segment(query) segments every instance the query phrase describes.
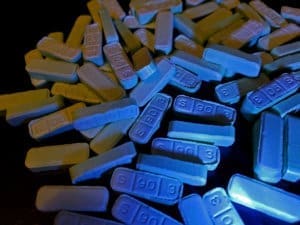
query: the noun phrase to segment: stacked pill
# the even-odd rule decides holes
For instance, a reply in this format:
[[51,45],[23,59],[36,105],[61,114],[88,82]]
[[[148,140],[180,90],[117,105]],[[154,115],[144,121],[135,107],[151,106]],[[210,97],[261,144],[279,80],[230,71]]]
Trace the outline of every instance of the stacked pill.
[[[5,116],[7,123],[12,126],[27,125],[29,135],[37,144],[28,150],[25,159],[25,166],[33,173],[57,172],[68,173],[69,184],[41,186],[36,193],[35,208],[42,212],[55,212],[54,225],[82,224],[123,224],[134,225],[183,224],[187,225],[214,224],[246,224],[236,205],[241,205],[287,223],[300,222],[300,196],[275,185],[282,180],[293,183],[300,182],[300,118],[297,112],[300,108],[300,28],[299,23],[300,9],[283,6],[280,13],[271,8],[261,0],[253,0],[247,3],[236,0],[187,1],[177,0],[130,0],[128,13],[121,7],[125,4],[115,0],[89,0],[86,5],[87,15],[78,15],[68,36],[61,32],[54,32],[40,38],[35,48],[25,54],[26,69],[34,89],[26,91],[0,95],[0,110]],[[235,171],[227,182],[227,187],[213,186],[209,178],[222,171],[220,164],[228,151],[236,145],[241,129],[239,121],[251,124],[253,132],[247,131],[251,142],[253,162],[252,168],[253,174],[245,174]],[[46,145],[47,140],[62,137],[71,131],[78,132],[82,138],[71,143]],[[172,206],[178,213],[161,210]]]

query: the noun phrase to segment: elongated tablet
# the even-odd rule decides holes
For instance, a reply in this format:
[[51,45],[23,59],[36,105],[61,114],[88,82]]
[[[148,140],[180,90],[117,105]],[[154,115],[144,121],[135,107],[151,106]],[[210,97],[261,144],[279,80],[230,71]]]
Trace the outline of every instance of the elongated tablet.
[[42,117],[30,121],[28,125],[29,133],[32,138],[36,139],[40,139],[49,137],[54,136],[73,129],[73,127],[72,112],[73,112],[81,108],[85,107],[85,103],[77,103],[61,110]]
[[223,224],[244,225],[244,223],[238,213],[234,206],[231,202],[229,197],[224,189],[220,187],[217,187],[207,192],[203,195],[203,200],[207,210],[214,224],[218,224],[223,225]]
[[129,29],[135,29],[144,28],[151,29],[155,29],[155,22],[150,22],[146,24],[140,24],[138,20],[135,16],[131,15],[128,15],[124,17],[123,22]]
[[230,146],[234,143],[235,139],[235,130],[234,126],[225,126],[205,124],[180,121],[170,121],[167,136],[173,138],[189,140],[203,142],[213,144],[219,146]]
[[[213,2],[210,2],[204,3],[194,7],[188,8],[183,11],[183,15],[184,15],[190,19],[196,19],[201,17],[206,16],[213,12],[219,8],[218,4],[212,1]],[[200,0],[196,0],[198,1]]]
[[124,89],[120,86],[114,82],[101,71],[94,65],[91,63],[85,63],[77,71],[80,81],[85,84],[93,90],[99,97],[105,101],[111,101],[120,99],[124,97],[126,93]]
[[100,0],[101,4],[105,6],[105,7],[108,11],[112,19],[118,19],[122,20],[125,16],[126,15],[124,11],[117,0]]
[[283,161],[283,146],[284,126],[284,122],[282,118],[278,115],[267,112],[263,112],[260,116],[259,120],[257,120],[253,128],[253,166],[255,175],[259,179],[263,181],[272,183],[276,183],[280,181],[282,177]]
[[161,175],[154,174],[142,171],[139,171],[122,167],[117,167],[114,171],[111,178],[110,183],[111,188],[115,191],[121,192],[152,201],[167,205],[172,205],[178,202],[182,195],[183,191],[183,183],[176,179]]
[[35,172],[55,170],[67,167],[84,161],[88,159],[89,155],[89,148],[88,144],[84,143],[72,143],[74,144],[69,144],[55,145],[39,147],[31,148],[27,152],[25,160],[25,166],[32,171]]
[[180,140],[176,139],[166,138],[156,138],[152,140],[151,153],[185,161],[194,162],[202,164],[206,166],[208,170],[215,170],[218,165],[220,161],[220,151],[217,146],[205,144],[197,142]]
[[72,83],[76,83],[78,79],[76,69],[77,71],[78,66],[77,64],[65,62],[63,61],[54,60],[38,59],[34,59],[36,60],[32,60],[29,64],[27,64],[25,68],[26,70],[32,78],[43,79],[48,81],[61,82]]
[[106,211],[109,198],[109,193],[106,187],[100,186],[74,186],[52,185],[47,185],[40,187],[37,193],[35,204],[38,210],[44,212],[49,212],[62,210],[83,211],[98,212],[102,212]]
[[169,177],[175,178],[186,184],[194,186],[203,186],[206,184],[207,176],[207,169],[205,166],[198,163],[189,162],[170,158],[165,156],[157,155],[142,154],[140,153],[137,160],[136,167],[137,169],[142,170],[149,172],[163,175],[168,174]]
[[100,16],[102,24],[103,30],[103,31],[105,38],[107,44],[111,43],[115,43],[119,41],[119,39],[118,34],[112,21],[112,19],[109,13],[105,7],[100,7],[99,11],[98,12]]
[[276,104],[272,107],[272,110],[279,114],[282,118],[286,116],[288,113],[293,112],[298,112],[296,111],[300,110],[300,93],[295,93],[297,94],[292,95],[289,97]]
[[147,29],[142,28],[135,30],[134,34],[144,46],[148,48],[151,52],[153,52],[155,51],[154,46],[155,42],[155,38],[154,34],[147,30]]
[[71,30],[69,34],[65,43],[69,46],[73,48],[80,48],[81,46],[82,41],[84,37],[84,33],[87,25],[89,25],[92,19],[91,16],[87,15],[81,15],[77,17]]
[[175,74],[175,65],[165,58],[162,59],[162,60],[157,63],[157,73],[151,76],[149,79],[141,81],[130,93],[130,97],[136,100],[138,106],[143,106],[148,103],[147,102],[151,100],[155,94],[162,90],[169,82]]
[[[239,174],[234,174],[230,179],[227,188],[227,190],[231,200],[237,203],[266,214],[270,216],[289,223],[295,223],[300,221],[299,209],[300,207],[300,199],[299,195],[291,193],[279,188],[246,176]],[[260,194],[264,192],[264,195]]]
[[92,157],[85,161],[76,165],[72,166],[69,171],[73,184],[84,181],[93,179],[97,179],[101,177],[104,173],[113,168],[122,165],[131,163],[132,159],[136,156],[136,150],[134,144],[131,142],[127,142],[97,156]]
[[63,60],[68,62],[72,62],[73,63],[78,61],[79,60],[81,56],[81,52],[80,48],[74,48],[70,47],[65,44],[58,41],[53,38],[45,37],[43,37],[37,44],[37,49],[41,51],[44,56],[49,56]]
[[129,59],[124,50],[120,44],[121,43],[115,42],[117,43],[106,44],[103,48],[104,53],[112,68],[119,80],[120,84],[126,89],[130,89],[137,85],[138,80],[137,76]]
[[131,98],[125,98],[120,100],[119,100],[91,106],[74,111],[72,116],[74,123],[74,128],[78,130],[83,130],[96,127],[124,119],[136,118],[139,114],[139,108],[136,104],[135,100]]
[[170,107],[172,103],[172,97],[168,95],[160,93],[157,93],[157,94],[153,96],[152,100],[147,104],[143,111],[140,115],[136,120],[130,129],[128,134],[131,140],[140,144],[144,144],[148,143],[151,138],[154,134],[159,128],[165,114]]
[[141,80],[145,80],[153,75],[157,72],[157,67],[150,54],[149,50],[145,47],[144,47],[136,51],[132,56],[132,60],[137,74]]
[[82,130],[78,131],[87,139],[90,140],[94,138],[105,126],[97,126],[99,127],[91,128],[86,130]]
[[290,20],[298,24],[300,24],[300,9],[295,7],[286,6],[282,6],[281,9],[281,16],[286,19],[289,20]]
[[300,52],[300,41],[297,41],[287,44],[276,47],[271,50],[271,54],[276,57],[280,57],[295,53]]
[[98,13],[100,8],[100,4],[99,4],[98,0],[91,0],[89,1],[88,1],[86,5],[89,12],[93,20],[93,22],[97,24],[100,30],[102,30],[102,24],[101,19],[99,13]]
[[175,39],[174,41],[174,45],[177,50],[181,50],[189,53],[196,56],[201,57],[203,52],[203,47],[195,42],[184,35],[183,34],[179,34]]
[[193,225],[198,224],[213,225],[213,222],[209,215],[203,200],[200,195],[196,194],[190,194],[181,199],[178,204],[178,208],[185,225]]
[[121,225],[123,224],[114,221],[101,218],[97,217],[94,217],[86,215],[76,213],[67,211],[60,211],[55,217],[54,221],[54,225],[82,225],[86,224],[93,225]]
[[159,51],[165,53],[163,54],[168,54],[172,51],[173,43],[173,23],[174,25],[173,18],[173,13],[169,11],[161,11],[163,12],[158,12],[156,19],[155,39],[155,47],[156,51]]
[[294,71],[299,70],[300,68],[300,60],[299,62],[300,53],[295,53],[297,54],[293,54],[282,57],[275,60],[263,66],[263,68],[266,72],[270,73],[276,71],[276,70],[287,69]]

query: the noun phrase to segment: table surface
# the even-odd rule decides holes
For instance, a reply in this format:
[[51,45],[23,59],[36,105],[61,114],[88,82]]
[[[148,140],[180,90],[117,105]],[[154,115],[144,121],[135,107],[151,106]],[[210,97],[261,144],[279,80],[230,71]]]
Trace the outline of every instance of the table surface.
[[[39,143],[29,137],[27,124],[16,128],[10,127],[2,116],[0,120],[1,146],[0,164],[1,168],[0,205],[0,225],[48,225],[53,224],[53,219],[56,213],[42,213],[37,211],[34,206],[35,196],[38,188],[43,185],[67,185],[71,184],[68,171],[64,171],[40,173],[33,173],[26,169],[24,165],[25,155],[29,148],[38,146],[86,141],[78,132],[73,131],[51,138]],[[3,6],[4,11],[10,10],[10,17],[3,15],[2,36],[5,41],[1,43],[5,49],[2,62],[2,70],[0,86],[0,94],[29,90],[33,88],[25,71],[24,54],[35,47],[38,40],[50,32],[63,31],[66,37],[76,17],[87,12],[86,1],[75,1],[69,5],[64,1],[57,0],[47,1],[40,1],[28,0],[17,2],[6,2]],[[235,173],[241,173],[253,177],[252,167],[251,132],[252,124],[246,121],[238,113],[236,140],[235,144],[229,148],[221,148],[221,163],[215,171],[209,172],[207,186],[199,187],[185,186],[184,195],[194,192],[201,194],[215,187],[225,187],[231,175]],[[244,207],[235,205],[247,225],[254,224],[275,225],[284,223]],[[210,100],[215,100],[213,93],[214,84],[203,83],[201,90],[192,96]],[[283,181],[275,185],[296,194],[300,194],[300,184]],[[167,207],[157,204],[149,203],[153,206],[181,220],[176,206]],[[170,111],[166,116],[159,132],[155,134],[155,137],[166,135],[168,121],[177,118]],[[297,7],[298,0],[286,1],[276,1],[264,1],[278,11],[281,4]],[[104,177],[96,181],[89,182],[85,184],[98,185],[109,185],[110,172]],[[179,93],[175,88],[167,87],[164,92],[175,96]],[[88,214],[108,218],[112,218],[109,211],[106,213]],[[149,152],[149,145],[143,146],[137,145],[138,151]],[[111,192],[110,206],[119,194]],[[123,7],[127,10],[128,1],[121,0]],[[124,137],[123,142],[129,139]],[[134,169],[134,164],[130,165]],[[234,106],[239,108],[238,104]]]

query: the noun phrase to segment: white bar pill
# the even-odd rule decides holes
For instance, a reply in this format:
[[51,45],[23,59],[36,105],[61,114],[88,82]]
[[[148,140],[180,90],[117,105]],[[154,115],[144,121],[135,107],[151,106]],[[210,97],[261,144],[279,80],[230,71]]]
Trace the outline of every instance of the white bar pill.
[[[209,2],[201,4],[198,6],[185,9],[182,14],[190,19],[196,19],[201,17],[206,16],[213,12],[219,8],[218,4],[213,1]],[[201,0],[202,2],[204,1],[202,0]],[[187,4],[187,1],[186,2]]]
[[300,110],[300,93],[297,93],[283,100],[272,107],[272,110],[278,113],[282,118],[286,116],[288,114],[292,112],[296,112]]
[[276,57],[280,57],[295,53],[300,52],[300,41],[295,41],[297,42],[294,42],[287,44],[276,47],[271,50],[271,54]]
[[135,52],[132,56],[132,60],[137,74],[141,80],[145,80],[150,77],[157,72],[157,68],[155,62],[154,62],[150,53],[146,47],[143,47]]
[[34,172],[56,170],[70,166],[84,161],[88,159],[89,155],[89,148],[88,144],[84,143],[72,143],[74,144],[69,144],[55,145],[39,147],[30,148],[26,154],[25,162],[25,166],[29,169]]
[[92,157],[85,161],[76,165],[72,166],[69,170],[73,185],[74,184],[84,181],[93,179],[97,179],[101,177],[104,173],[113,168],[122,165],[131,163],[133,158],[136,156],[136,150],[134,144],[131,142],[127,142],[114,148],[108,151],[93,157]]
[[99,12],[99,13],[101,20],[103,28],[103,30],[105,38],[107,44],[112,43],[118,42],[119,40],[119,38],[117,32],[110,16],[109,13],[105,7],[100,7]]
[[35,205],[38,210],[44,212],[50,212],[62,210],[82,211],[97,212],[104,212],[106,211],[109,199],[109,193],[106,187],[102,186],[74,186],[52,185],[47,185],[40,187],[37,193]]
[[102,32],[98,25],[99,24],[94,23],[94,24],[87,25],[85,28],[84,38],[84,42],[82,47],[83,59],[86,61],[92,62],[98,66],[103,64],[104,63],[102,49]]
[[69,62],[76,62],[79,60],[81,56],[81,52],[80,48],[74,48],[67,46],[67,45],[52,38],[47,37],[43,37],[37,44],[37,49],[41,51],[44,56],[48,56],[60,59]]
[[124,11],[117,0],[97,0],[101,3],[99,4],[103,4],[109,13],[112,19],[118,19],[122,20],[126,15]]
[[156,51],[155,50],[154,48],[155,40],[155,36],[151,32],[146,29],[142,28],[135,30],[134,34],[140,41],[140,42],[152,52]]
[[169,11],[161,11],[163,12],[158,12],[156,19],[155,39],[155,50],[158,51],[162,52],[167,55],[168,54],[172,51],[173,39],[173,13]]
[[291,7],[287,6],[282,6],[281,9],[281,16],[286,19],[289,20],[290,20],[298,24],[300,24],[300,9],[298,8]]
[[48,81],[72,83],[76,83],[78,79],[76,69],[77,71],[78,65],[76,64],[62,61],[54,60],[38,59],[34,59],[36,60],[32,60],[29,64],[27,64],[25,68],[26,70],[32,78],[43,79]]
[[164,88],[169,82],[175,74],[175,65],[165,58],[162,59],[162,60],[157,63],[157,73],[151,76],[149,79],[141,81],[130,93],[130,97],[136,100],[138,106],[142,107],[143,106],[149,101],[150,101],[153,96]]
[[110,123],[104,126],[96,135],[92,140],[90,143],[90,147],[92,151],[93,151],[97,154],[100,154],[106,152],[117,145],[122,138],[127,134],[127,132],[132,125],[136,119],[134,118],[132,119],[125,119]]
[[201,57],[203,52],[203,47],[195,42],[184,35],[183,34],[179,34],[175,39],[174,41],[174,45],[177,50],[181,50],[196,56],[199,57]]
[[101,71],[93,64],[91,63],[84,63],[77,71],[80,81],[85,84],[93,90],[99,97],[105,101],[111,101],[120,99],[124,97],[126,93],[124,89],[120,86],[114,82]]
[[40,139],[45,138],[59,134],[70,130],[73,129],[73,122],[72,118],[71,113],[77,109],[85,107],[85,103],[76,103],[76,104],[45,116],[30,121],[28,125],[29,131],[30,136],[35,139]]
[[75,48],[80,48],[84,35],[85,30],[87,25],[90,24],[91,20],[92,20],[91,16],[87,15],[81,15],[77,17],[71,30],[69,34],[65,43],[70,47]]
[[115,42],[117,43],[106,44],[103,48],[104,53],[112,68],[118,78],[120,83],[126,90],[129,89],[133,88],[137,84],[138,80],[137,76],[129,59],[124,50],[120,44],[121,43]]

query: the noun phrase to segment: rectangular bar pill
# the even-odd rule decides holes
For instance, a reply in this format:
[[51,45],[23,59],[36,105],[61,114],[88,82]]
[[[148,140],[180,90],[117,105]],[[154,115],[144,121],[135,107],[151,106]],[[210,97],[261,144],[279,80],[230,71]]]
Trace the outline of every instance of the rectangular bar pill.
[[198,224],[209,225],[213,225],[213,223],[209,215],[208,214],[206,207],[203,200],[200,195],[196,194],[190,194],[181,199],[180,200],[178,204],[178,208],[185,225],[193,225]]
[[[298,182],[300,179],[300,152],[299,150],[300,146],[299,133],[300,122],[300,118],[291,115],[287,115],[285,118],[284,147],[284,151],[283,155],[284,159],[283,166],[283,179],[292,182]],[[297,95],[300,96],[300,94]]]
[[72,63],[76,62],[80,59],[81,55],[81,51],[80,48],[74,48],[70,47],[63,43],[55,39],[47,37],[43,37],[37,44],[37,48],[40,52],[41,51],[44,56],[48,56],[60,59],[68,62],[72,62]]
[[274,79],[268,83],[261,86],[255,90],[248,93],[244,99],[241,107],[241,111],[244,116],[249,119],[255,115],[268,108],[272,106],[280,101],[296,92],[299,87],[299,83],[292,74],[282,74],[282,75]]
[[198,163],[205,165],[209,171],[215,170],[218,165],[220,161],[220,151],[217,146],[200,143],[196,142],[179,140],[178,139],[164,138],[156,138],[152,140],[151,153],[169,157],[172,158],[181,160],[186,161]]
[[79,163],[84,161],[88,159],[89,155],[89,148],[88,144],[84,143],[72,143],[74,144],[69,144],[55,145],[39,147],[30,148],[26,154],[25,162],[25,166],[32,171],[35,172],[55,170],[71,166],[71,165]]
[[195,42],[184,35],[183,34],[179,34],[175,39],[174,41],[174,45],[177,50],[181,50],[189,53],[198,57],[201,57],[203,52],[203,47]]
[[278,115],[267,112],[263,112],[258,119],[254,125],[253,130],[253,164],[254,172],[257,178],[263,181],[271,183],[276,183],[280,181],[282,177],[283,161],[283,144],[284,126],[284,122],[282,118]]
[[300,9],[295,7],[283,6],[282,5],[280,12],[281,10],[281,16],[286,19],[289,20],[290,20],[298,24],[300,24]]
[[277,59],[272,62],[265,65],[263,67],[264,70],[269,73],[273,72],[277,70],[288,69],[293,71],[298,70],[300,69],[300,60],[299,62],[300,53],[295,53],[297,54],[293,54],[282,57]]
[[84,33],[87,25],[89,25],[92,20],[91,16],[87,15],[81,15],[77,17],[71,30],[69,34],[65,43],[70,47],[75,48],[80,48],[81,46],[82,41],[84,37]]
[[83,137],[84,136],[86,139],[90,140],[94,138],[104,127],[105,126],[97,126],[99,127],[92,128],[85,130],[81,130],[79,131]]
[[101,154],[107,151],[116,146],[119,142],[127,133],[127,132],[132,125],[136,119],[132,118],[133,119],[125,119],[110,123],[104,126],[104,128],[100,131],[97,134],[90,143],[90,146],[91,150],[97,154]]
[[133,88],[137,84],[138,80],[137,76],[129,59],[125,52],[120,44],[121,43],[115,42],[117,43],[106,44],[103,48],[104,53],[112,68],[118,78],[120,83],[126,90],[129,89]]
[[141,81],[130,93],[130,97],[136,100],[138,106],[142,107],[143,106],[152,99],[154,95],[163,89],[169,82],[173,77],[175,74],[175,65],[165,58],[162,59],[162,60],[157,63],[157,72],[148,79]]
[[231,10],[232,9],[236,8],[240,3],[240,1],[238,0],[216,0],[219,5],[223,7]]
[[112,19],[117,19],[122,20],[125,16],[126,15],[124,11],[117,0],[100,0],[100,3],[105,6],[105,7],[109,13]]
[[141,80],[145,80],[153,75],[157,72],[157,68],[155,63],[153,60],[151,55],[149,51],[146,47],[143,47],[138,50],[132,55],[132,60],[137,74]]
[[85,84],[93,90],[99,97],[105,101],[110,101],[117,100],[123,98],[126,94],[124,89],[120,86],[114,82],[95,66],[94,64],[90,63],[84,63],[77,71],[80,81]]
[[172,104],[172,97],[168,95],[161,93],[156,93],[153,97],[143,110],[143,111],[136,120],[130,129],[128,133],[131,140],[137,143],[142,144],[147,144],[152,137],[159,128],[164,116]]
[[93,22],[97,24],[100,30],[102,30],[102,23],[99,13],[98,13],[100,8],[100,4],[99,4],[98,0],[91,0],[89,1],[88,1],[86,5],[87,5],[87,8],[93,20]]
[[22,104],[27,104],[32,102],[33,101],[41,101],[45,100],[49,98],[50,94],[49,90],[45,88],[42,89],[32,90],[16,92],[15,93],[3,94],[0,95],[0,115],[4,112],[10,107],[16,106]]
[[113,168],[122,165],[131,163],[133,158],[136,156],[136,150],[134,144],[131,142],[127,142],[97,156],[92,157],[85,161],[74,166],[70,167],[69,171],[71,179],[73,184],[92,179],[97,179],[101,177],[104,173]]
[[234,124],[236,119],[237,113],[235,109],[231,107],[227,106],[214,102],[191,97],[184,95],[177,95],[174,101],[173,108],[173,112],[185,115],[189,117],[193,117],[198,118],[205,121],[211,121],[223,124]]
[[54,225],[82,225],[86,224],[93,225],[121,225],[123,224],[114,221],[101,218],[97,217],[90,216],[76,213],[67,211],[61,211],[57,214],[56,215],[54,221]]
[[231,202],[229,197],[224,189],[220,187],[218,187],[206,192],[203,196],[203,200],[207,210],[214,224],[219,225],[225,224],[244,225],[244,223],[238,213],[234,206]]
[[[222,67],[218,64],[214,63],[207,61],[202,58],[199,58],[186,52],[180,50],[176,50],[171,56],[171,61],[177,65],[178,65],[196,74],[201,80],[209,82],[210,81],[221,81],[223,77],[223,75],[225,71],[223,67]],[[219,59],[218,63],[221,61]]]
[[70,84],[59,82],[55,82],[52,87],[51,90],[51,94],[56,95],[60,95],[68,99],[78,101],[94,104],[98,104],[102,102],[102,99],[98,96],[96,95],[94,91],[90,90],[87,86],[81,83],[74,84]]
[[287,21],[279,14],[273,9],[267,6],[266,4],[259,0],[253,0],[249,2],[249,5],[257,11],[271,26],[275,28],[279,28],[287,24]]
[[272,110],[279,114],[282,118],[286,116],[288,113],[293,112],[298,112],[296,111],[300,110],[300,93],[295,93],[297,94],[292,95],[289,97],[283,100],[272,107]]
[[[210,2],[204,3],[197,6],[185,9],[182,14],[190,19],[197,19],[201,17],[206,16],[213,12],[219,8],[218,4],[212,1]],[[202,1],[204,0],[200,0]]]
[[280,57],[295,53],[300,52],[300,41],[297,41],[287,44],[276,47],[271,50],[271,54],[276,57]]
[[23,123],[27,122],[31,119],[50,113],[56,111],[64,106],[63,96],[55,96],[44,100],[35,101],[28,103],[17,105],[12,106],[7,109],[6,114],[6,121],[12,126],[18,126],[22,124]]
[[162,204],[169,205],[173,205],[177,203],[182,196],[183,190],[183,183],[176,179],[165,176],[150,173],[142,171],[139,171],[122,167],[117,167],[114,171],[111,177],[110,184],[111,188],[115,191],[124,193],[128,194]]
[[38,210],[44,212],[50,212],[62,210],[82,211],[99,212],[104,212],[106,211],[109,199],[109,193],[106,187],[102,186],[74,186],[52,185],[47,185],[40,187],[37,193],[35,204]]
[[131,98],[126,98],[119,100],[91,106],[74,111],[72,115],[74,128],[78,130],[84,130],[96,127],[124,119],[136,118],[139,114],[139,108],[136,104],[135,100]]
[[[203,59],[213,63],[217,63],[224,67],[226,69],[234,73],[239,73],[249,77],[257,77],[260,71],[261,63],[261,61],[259,57],[239,50],[224,46],[215,44],[213,44],[208,46],[204,49],[203,58]],[[219,59],[222,58],[222,60]]]
[[170,121],[167,136],[171,138],[183,139],[187,140],[203,142],[213,144],[219,146],[226,146],[224,147],[230,146],[234,143],[235,139],[235,130],[234,126],[230,125],[226,126],[215,125],[195,123],[180,121]]
[[88,25],[85,27],[84,40],[82,48],[83,59],[86,61],[92,62],[98,66],[103,65],[104,61],[103,59],[102,46],[102,31],[96,23],[95,23]]
[[198,91],[200,89],[202,82],[198,76],[191,72],[179,66],[175,66],[176,68],[176,72],[173,78],[170,80],[169,85],[176,87],[178,89],[188,93],[194,93]]
[[144,46],[148,48],[151,52],[153,52],[155,51],[154,47],[155,41],[155,36],[151,32],[146,29],[142,28],[135,30],[134,34]]
[[30,62],[30,63],[26,65],[25,70],[29,73],[30,77],[38,79],[43,79],[48,81],[72,83],[76,83],[78,79],[76,69],[77,71],[78,66],[77,64],[65,62],[63,61],[53,60],[39,59],[35,59]]
[[124,17],[123,22],[129,29],[137,29],[142,28],[155,29],[155,22],[151,22],[147,24],[141,25],[137,19],[134,15],[128,15]]
[[127,52],[129,52],[133,53],[137,51],[141,46],[141,44],[137,37],[133,34],[125,24],[120,20],[115,20],[114,22],[119,33],[123,40],[125,44],[125,48]]
[[142,154],[140,153],[137,160],[136,167],[138,169],[157,174],[165,175],[166,173],[170,177],[175,178],[184,183],[194,186],[205,186],[207,179],[207,168],[203,165],[196,163],[188,162],[180,160],[170,158],[165,156],[157,155]]
[[268,77],[264,74],[261,73],[258,77],[254,78],[247,78],[245,77],[231,81],[225,83],[219,84],[215,87],[215,92],[216,96],[220,102],[224,103],[233,104],[239,102],[242,97],[243,97],[249,92],[254,90],[270,81]]
[[129,195],[121,194],[115,201],[112,207],[112,214],[115,218],[128,225],[154,224],[169,225],[183,225],[169,216],[159,211],[132,197],[129,196]]
[[107,44],[111,43],[115,43],[120,41],[119,40],[118,34],[113,23],[112,19],[109,14],[109,13],[106,8],[101,6],[98,12],[100,16],[103,28],[103,30],[105,38]]
[[291,23],[288,24],[278,29],[267,35],[262,37],[258,40],[257,47],[269,51],[278,46],[286,43],[300,36],[300,27],[295,24]]
[[174,14],[182,12],[183,5],[181,0],[165,0],[161,1],[153,0],[131,0],[129,4],[129,6],[132,12],[137,18],[139,20],[140,24],[145,24],[151,21],[159,11],[169,10]]
[[227,190],[231,200],[237,203],[266,214],[270,216],[289,223],[299,222],[300,220],[299,210],[300,206],[300,199],[299,195],[294,194],[274,186],[240,174],[234,174],[230,179],[227,188]]
[[85,107],[85,103],[77,103],[61,110],[42,117],[30,121],[28,125],[29,132],[30,136],[34,139],[40,139],[50,137],[73,129],[73,122],[71,114],[78,109]]
[[155,39],[155,50],[163,53],[167,55],[168,54],[172,51],[173,43],[173,23],[174,25],[173,18],[173,13],[169,11],[162,11],[157,13],[156,20]]

